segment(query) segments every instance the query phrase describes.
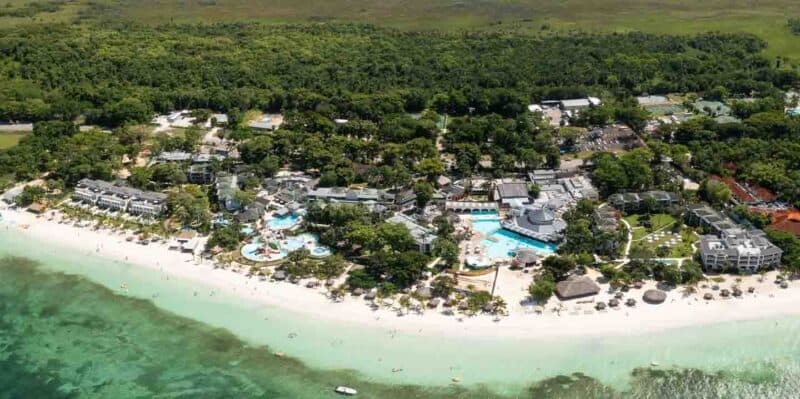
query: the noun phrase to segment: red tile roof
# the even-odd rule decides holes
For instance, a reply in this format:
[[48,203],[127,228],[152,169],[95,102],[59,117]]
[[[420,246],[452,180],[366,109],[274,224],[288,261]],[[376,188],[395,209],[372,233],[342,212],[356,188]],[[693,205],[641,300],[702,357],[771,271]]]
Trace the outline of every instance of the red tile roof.
[[781,217],[776,219],[773,223],[768,226],[770,229],[782,231],[794,234],[795,236],[800,237],[800,212],[792,212],[786,214]]
[[731,177],[720,178],[719,176],[711,176],[711,179],[714,180],[719,181],[726,185],[731,191],[734,198],[739,202],[745,204],[757,202],[755,198],[750,194]]

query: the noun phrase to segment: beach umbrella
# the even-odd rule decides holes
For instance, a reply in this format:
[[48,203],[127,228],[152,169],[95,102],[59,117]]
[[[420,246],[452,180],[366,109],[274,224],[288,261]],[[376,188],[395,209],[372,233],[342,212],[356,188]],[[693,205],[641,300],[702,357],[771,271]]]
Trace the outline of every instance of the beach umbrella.
[[751,287],[753,286],[749,287],[748,288],[748,293],[754,293],[755,291],[755,287]]
[[785,289],[789,287],[789,285],[787,281],[783,281],[780,283],[780,287],[783,289]]
[[440,299],[436,298],[432,299],[427,303],[427,305],[429,308],[434,308],[438,307],[439,303],[440,303]]
[[367,292],[364,297],[365,300],[373,300],[376,298],[377,292],[374,290],[370,290],[372,291]]
[[636,300],[633,298],[628,298],[626,302],[626,305],[630,307],[632,307],[636,305]]
[[606,304],[603,302],[598,302],[595,306],[596,309],[599,310],[604,310],[606,308]]
[[733,288],[732,293],[733,296],[735,297],[739,297],[743,294],[741,290],[742,289],[737,288]]
[[726,297],[730,296],[730,291],[727,289],[722,289],[720,293],[720,294],[722,297]]
[[364,290],[361,288],[357,288],[353,290],[352,293],[353,296],[360,296],[364,294]]
[[612,307],[617,307],[619,304],[619,300],[615,298],[609,301],[609,306]]
[[719,290],[720,289],[719,285],[715,285],[717,284],[714,285],[710,288],[715,291]]
[[617,299],[622,299],[624,295],[622,292],[618,292],[616,293],[615,293],[614,297]]
[[713,295],[711,293],[708,293],[704,294],[703,298],[706,300],[711,300],[713,299]]
[[644,283],[640,281],[636,281],[634,284],[634,286],[636,289],[640,289],[643,288]]
[[666,299],[666,292],[656,289],[651,289],[646,291],[643,295],[643,301],[650,304],[659,304],[663,303]]

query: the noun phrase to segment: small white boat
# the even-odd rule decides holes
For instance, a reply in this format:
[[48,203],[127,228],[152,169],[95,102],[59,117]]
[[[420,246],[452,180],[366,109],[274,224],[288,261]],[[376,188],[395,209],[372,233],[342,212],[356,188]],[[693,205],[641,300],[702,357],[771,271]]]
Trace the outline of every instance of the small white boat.
[[656,367],[660,365],[659,362],[655,361],[651,361],[651,366]]
[[335,390],[336,393],[347,396],[355,396],[358,392],[353,388],[348,387],[344,386],[338,386]]

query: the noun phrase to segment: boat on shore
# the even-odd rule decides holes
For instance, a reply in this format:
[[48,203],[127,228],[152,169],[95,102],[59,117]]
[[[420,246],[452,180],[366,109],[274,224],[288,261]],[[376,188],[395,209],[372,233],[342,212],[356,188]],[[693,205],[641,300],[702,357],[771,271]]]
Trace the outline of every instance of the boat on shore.
[[353,388],[344,386],[340,386],[336,387],[335,392],[341,395],[348,396],[353,396],[357,395],[357,391]]

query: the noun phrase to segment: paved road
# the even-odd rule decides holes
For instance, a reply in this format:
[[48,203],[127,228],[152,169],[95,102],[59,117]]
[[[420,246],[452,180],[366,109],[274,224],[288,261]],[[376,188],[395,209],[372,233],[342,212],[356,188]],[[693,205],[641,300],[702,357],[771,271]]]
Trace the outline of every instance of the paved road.
[[33,124],[29,123],[17,124],[4,124],[0,123],[0,132],[31,132],[33,129]]

